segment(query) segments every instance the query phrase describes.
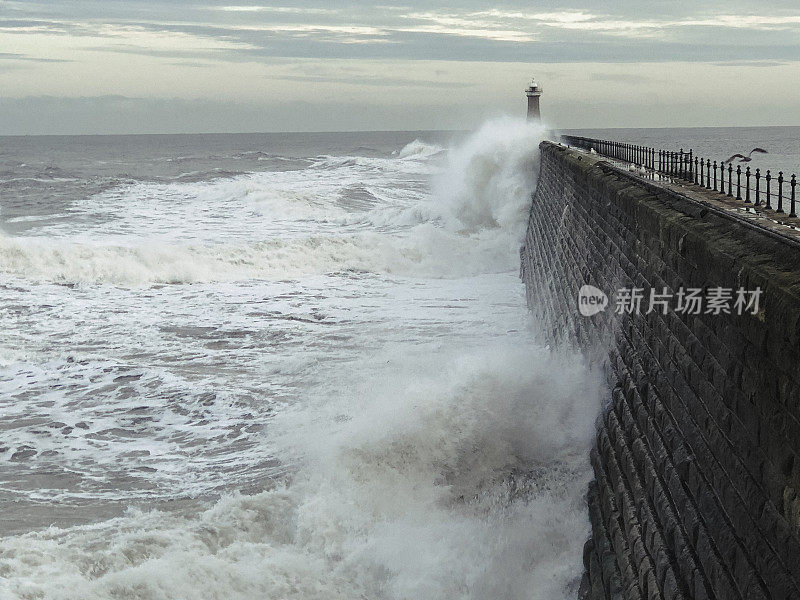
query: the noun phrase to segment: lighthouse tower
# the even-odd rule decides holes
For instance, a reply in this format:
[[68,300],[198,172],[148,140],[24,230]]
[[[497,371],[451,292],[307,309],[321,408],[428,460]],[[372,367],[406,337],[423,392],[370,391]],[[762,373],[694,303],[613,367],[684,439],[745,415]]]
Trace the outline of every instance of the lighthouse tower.
[[535,79],[532,79],[530,85],[525,90],[528,101],[527,118],[531,121],[540,121],[540,114],[539,99],[542,94],[542,88],[536,83]]

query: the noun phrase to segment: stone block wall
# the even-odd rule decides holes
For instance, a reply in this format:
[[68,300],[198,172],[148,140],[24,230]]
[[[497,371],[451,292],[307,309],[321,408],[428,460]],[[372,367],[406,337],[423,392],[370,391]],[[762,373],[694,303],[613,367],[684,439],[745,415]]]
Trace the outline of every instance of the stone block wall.
[[[800,407],[800,245],[684,196],[659,187],[589,155],[545,141],[542,145],[541,170],[521,257],[528,302],[551,342],[572,344],[599,359],[613,390],[601,417],[591,459],[596,477],[587,494],[592,533],[584,549],[585,573],[580,594],[585,599],[800,599]],[[579,315],[576,292],[586,283],[612,294],[622,287],[676,291],[680,288],[762,288],[761,305],[757,315],[660,313],[615,315],[613,302],[606,311],[588,318]]]

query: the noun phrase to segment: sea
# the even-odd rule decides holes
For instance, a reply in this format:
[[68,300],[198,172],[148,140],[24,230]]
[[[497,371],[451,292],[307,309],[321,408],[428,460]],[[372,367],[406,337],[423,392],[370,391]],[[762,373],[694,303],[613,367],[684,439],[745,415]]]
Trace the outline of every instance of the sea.
[[[0,137],[0,598],[6,600],[521,599],[575,598],[582,573],[582,548],[590,533],[584,500],[591,473],[588,456],[601,403],[608,396],[599,373],[576,352],[545,345],[537,316],[528,310],[519,276],[519,251],[538,171],[538,144],[559,133],[509,117],[462,132]],[[759,159],[789,171],[798,162],[800,127],[751,130],[613,130],[569,132],[650,145],[693,147],[726,156],[755,144],[774,151]]]

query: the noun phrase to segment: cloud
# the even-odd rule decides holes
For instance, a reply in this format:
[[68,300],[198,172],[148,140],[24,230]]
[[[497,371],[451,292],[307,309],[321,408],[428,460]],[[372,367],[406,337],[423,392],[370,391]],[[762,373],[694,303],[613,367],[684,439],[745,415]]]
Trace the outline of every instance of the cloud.
[[434,81],[430,80],[366,76],[362,74],[349,77],[318,75],[294,75],[272,76],[268,79],[278,80],[319,83],[330,83],[361,86],[390,87],[400,87],[404,88],[411,87],[457,89],[469,88],[479,84],[473,82],[451,81]]
[[589,80],[594,81],[600,81],[617,82],[631,84],[639,84],[653,81],[652,77],[642,75],[621,73],[593,73],[589,76]]
[[420,129],[440,129],[454,113],[453,108],[421,103],[416,106],[417,117],[412,121],[406,111],[399,112],[393,107],[362,101],[347,102],[343,101],[312,102],[275,100],[259,103],[239,103],[173,98],[141,98],[117,96],[98,96],[77,98],[31,97],[12,99],[0,97],[0,135],[130,133],[266,132],[271,131],[305,131],[407,130],[412,122]]
[[[503,1],[463,0],[455,4],[434,0],[408,0],[392,6],[376,6],[369,0],[275,0],[70,0],[0,1],[0,90],[7,95],[36,97],[89,95],[107,99],[53,105],[65,119],[77,114],[90,129],[92,109],[114,127],[114,109],[131,115],[131,129],[148,109],[164,117],[159,123],[172,131],[168,116],[190,128],[180,109],[196,116],[194,131],[210,116],[231,130],[252,119],[250,130],[277,127],[278,121],[260,120],[260,110],[243,106],[233,109],[239,120],[225,120],[223,99],[262,101],[276,114],[302,127],[322,127],[327,120],[343,119],[338,128],[347,127],[349,111],[374,110],[373,124],[408,105],[425,105],[426,115],[448,120],[456,102],[473,117],[484,106],[513,106],[525,99],[513,82],[525,80],[533,72],[551,82],[544,102],[553,113],[585,96],[595,103],[598,94],[612,89],[627,102],[675,102],[675,89],[693,99],[718,94],[718,90],[739,85],[745,71],[757,102],[768,104],[770,95],[795,106],[790,88],[775,89],[800,69],[800,9],[795,0],[769,0],[755,7],[750,0],[728,0],[719,7],[687,0],[610,0],[600,3],[572,0]],[[120,100],[119,95],[135,96],[141,94],[153,97],[215,98],[219,105],[181,104],[178,100],[148,105],[144,99]],[[13,104],[14,114],[46,114],[42,100],[27,108]],[[720,78],[712,85],[707,76],[687,85],[683,76],[692,70]],[[326,114],[316,103],[341,102],[338,114]],[[290,115],[291,97],[310,114]],[[415,109],[402,116],[407,124],[423,115]],[[576,108],[595,118],[598,110]],[[30,128],[39,128],[37,119],[29,120]],[[493,77],[502,72],[505,84]],[[9,128],[17,125],[6,115]]]
[[207,7],[208,10],[225,12],[242,13],[257,13],[261,12],[268,13],[276,13],[298,15],[328,15],[340,12],[334,9],[311,8],[276,6],[252,5],[232,5],[228,6]]
[[354,0],[330,7],[310,2],[271,6],[262,2],[202,3],[190,5],[162,0],[149,0],[133,3],[106,2],[101,13],[96,2],[77,0],[69,12],[58,3],[1,3],[12,8],[13,19],[0,20],[0,33],[23,35],[46,34],[116,39],[114,44],[96,44],[108,51],[157,56],[172,47],[163,37],[175,36],[174,58],[202,58],[213,53],[215,60],[247,61],[259,56],[367,58],[409,58],[421,60],[516,61],[528,57],[539,62],[567,62],[597,59],[610,62],[632,62],[657,60],[795,60],[800,58],[800,9],[752,13],[752,7],[736,0],[726,3],[726,14],[710,15],[695,3],[680,1],[665,3],[644,1],[636,12],[619,0],[606,2],[600,10],[567,1],[543,0],[534,12],[522,4],[488,8],[482,3],[467,1],[460,3],[461,9],[439,10],[418,0],[409,1],[409,6],[376,7]]
[[734,61],[720,62],[712,63],[716,66],[725,67],[756,67],[767,68],[784,66],[792,64],[788,61],[751,60],[744,60],[740,61]]
[[46,63],[65,63],[72,62],[71,60],[63,59],[36,57],[23,54],[0,52],[0,60],[20,61]]

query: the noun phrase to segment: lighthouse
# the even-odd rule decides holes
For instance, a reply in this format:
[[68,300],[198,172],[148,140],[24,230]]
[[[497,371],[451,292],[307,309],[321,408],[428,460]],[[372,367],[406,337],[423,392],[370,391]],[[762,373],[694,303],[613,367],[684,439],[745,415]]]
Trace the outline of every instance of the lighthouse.
[[542,88],[536,83],[535,79],[532,79],[530,85],[525,90],[528,100],[527,119],[530,121],[540,121],[540,114],[539,99],[542,94]]

